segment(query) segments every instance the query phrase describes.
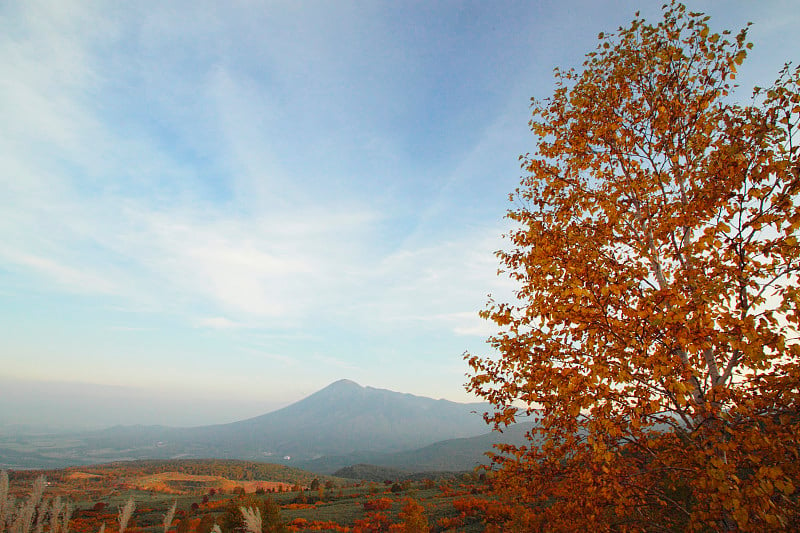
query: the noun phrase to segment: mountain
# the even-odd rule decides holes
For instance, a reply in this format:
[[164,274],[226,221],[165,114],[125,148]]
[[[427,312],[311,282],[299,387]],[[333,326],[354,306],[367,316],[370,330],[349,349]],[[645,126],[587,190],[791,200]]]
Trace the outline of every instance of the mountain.
[[[205,458],[256,460],[290,464],[317,459],[324,456],[341,456],[355,453],[384,454],[416,449],[444,440],[478,435],[486,432],[486,425],[480,414],[489,409],[487,404],[465,404],[422,397],[359,385],[353,381],[341,380],[285,408],[256,417],[232,423],[190,428],[173,428],[158,426],[117,426],[106,430],[70,435],[61,448],[58,439],[49,441],[47,449],[43,450],[32,440],[25,451],[46,455],[49,460],[61,460],[75,464],[136,459]],[[17,452],[27,447],[16,439],[13,449]],[[3,453],[4,444],[0,438],[0,462],[4,462]]]
[[461,404],[444,400],[438,400],[369,387],[363,387],[349,380],[340,380],[300,401],[277,411],[249,419],[229,424],[188,429],[182,435],[173,437],[184,444],[201,443],[212,450],[216,456],[250,459],[267,457],[280,458],[288,456],[295,460],[356,452],[390,452],[417,448],[444,439],[478,434],[486,430],[485,423],[477,412],[485,410],[483,404]]

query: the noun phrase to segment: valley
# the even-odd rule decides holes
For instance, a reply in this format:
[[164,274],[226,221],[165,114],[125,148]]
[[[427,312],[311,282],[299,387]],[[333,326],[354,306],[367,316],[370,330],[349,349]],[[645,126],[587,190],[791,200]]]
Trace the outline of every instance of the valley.
[[332,474],[339,469],[361,463],[373,464],[408,472],[465,471],[488,462],[485,453],[497,442],[522,443],[528,426],[521,424],[502,433],[492,432],[480,415],[489,408],[487,404],[463,404],[362,386],[348,380],[341,380],[285,408],[256,417],[231,423],[187,428],[159,426],[120,425],[98,431],[54,434],[32,433],[0,433],[0,468],[15,470],[26,469],[51,469],[122,461],[214,458],[266,462],[301,468],[320,474]]
[[[431,531],[482,531],[480,495],[486,484],[476,467],[490,463],[486,453],[497,443],[521,444],[533,424],[523,423],[492,433],[481,417],[487,405],[449,402],[363,386],[344,379],[282,409],[253,418],[227,424],[188,428],[157,426],[121,425],[98,431],[53,434],[24,432],[0,433],[0,468],[10,474],[8,501],[33,501],[37,479],[47,479],[44,501],[58,497],[75,505],[69,531],[95,532],[105,525],[106,531],[119,533],[119,514],[126,505],[136,505],[126,531],[147,532],[165,531],[164,518],[171,518],[169,530],[207,533],[216,525],[225,533],[241,526],[241,508],[258,508],[264,520],[274,522],[272,531],[408,531],[403,524],[424,519]],[[167,516],[174,503],[175,517]]]

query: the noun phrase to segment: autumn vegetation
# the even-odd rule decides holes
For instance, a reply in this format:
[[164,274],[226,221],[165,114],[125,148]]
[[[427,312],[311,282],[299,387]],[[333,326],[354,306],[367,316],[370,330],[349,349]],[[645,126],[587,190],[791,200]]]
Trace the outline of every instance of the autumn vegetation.
[[[167,486],[141,490],[136,479],[152,477],[151,471],[158,468],[157,461],[79,467],[45,472],[18,471],[0,474],[0,489],[5,490],[0,508],[7,513],[0,518],[0,531],[18,533],[50,532],[62,533],[229,533],[249,531],[265,533],[316,531],[362,533],[386,531],[416,533],[449,531],[477,532],[483,530],[482,518],[475,512],[463,512],[466,497],[477,497],[486,487],[482,479],[471,473],[444,480],[370,482],[327,477],[314,478],[309,485],[294,484],[287,490],[272,490],[259,487],[252,491],[240,485],[223,490],[197,485],[178,494]],[[247,470],[270,470],[272,465],[238,461],[218,462],[210,459],[206,469],[199,460],[186,460],[186,470],[244,477]],[[69,513],[59,512],[57,520],[50,520],[54,502],[69,501]],[[182,461],[172,460],[162,462],[172,468],[181,468]],[[188,474],[176,472],[183,482]],[[202,481],[206,474],[196,474]],[[141,471],[133,464],[141,464]]]
[[674,2],[663,7],[663,19],[653,25],[638,17],[626,28],[604,35],[579,70],[555,70],[555,94],[532,104],[536,151],[521,158],[526,174],[511,198],[509,248],[498,253],[503,270],[517,285],[515,301],[490,303],[483,313],[499,330],[490,340],[496,355],[466,355],[472,370],[468,388],[496,406],[486,419],[500,427],[526,417],[538,421],[527,446],[504,446],[494,462],[493,493],[498,500],[481,512],[502,531],[749,531],[800,530],[798,483],[800,479],[800,343],[799,283],[800,171],[798,124],[800,117],[800,70],[787,65],[769,88],[757,88],[746,104],[733,99],[734,79],[751,46],[746,31],[714,33],[707,17]]
[[673,1],[663,7],[663,18],[654,25],[637,16],[629,26],[599,37],[600,43],[578,70],[556,70],[554,95],[532,103],[534,151],[521,157],[525,175],[511,198],[509,246],[498,254],[502,269],[518,286],[513,301],[489,303],[482,315],[496,324],[492,355],[465,355],[472,370],[467,388],[494,405],[485,418],[500,429],[522,420],[533,421],[526,445],[498,445],[487,473],[441,483],[392,480],[346,484],[273,465],[210,460],[136,463],[110,474],[100,469],[55,474],[80,485],[84,500],[68,504],[61,494],[46,495],[44,477],[16,472],[31,487],[15,495],[5,472],[0,475],[0,529],[17,533],[88,531],[262,532],[319,531],[800,531],[800,278],[800,134],[800,70],[787,65],[769,87],[755,89],[748,100],[734,99],[735,78],[751,47],[746,31],[714,33],[707,17]]

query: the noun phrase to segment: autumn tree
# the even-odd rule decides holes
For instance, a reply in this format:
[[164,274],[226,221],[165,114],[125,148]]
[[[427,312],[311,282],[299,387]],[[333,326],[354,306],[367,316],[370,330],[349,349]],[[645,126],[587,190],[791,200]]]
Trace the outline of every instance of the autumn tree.
[[527,415],[538,422],[527,447],[500,447],[492,480],[507,530],[668,531],[797,529],[800,425],[798,410],[800,367],[798,288],[800,208],[800,164],[797,129],[800,116],[800,69],[785,67],[772,87],[755,90],[751,99],[739,104],[731,95],[736,70],[751,48],[746,32],[711,32],[709,18],[673,2],[663,7],[663,19],[654,25],[637,16],[629,26],[604,36],[579,70],[555,70],[555,94],[532,104],[536,151],[521,158],[526,174],[512,197],[510,247],[498,253],[502,268],[518,285],[513,302],[490,302],[483,314],[499,328],[489,341],[497,353],[486,356],[466,355],[472,371],[467,388],[494,404],[486,419],[501,427]]
[[280,505],[270,497],[267,497],[263,504],[263,531],[266,533],[282,533],[288,530],[287,529],[282,519]]
[[408,498],[398,515],[400,523],[394,526],[396,530],[409,533],[426,533],[430,531],[429,523],[425,513],[425,508],[421,503],[414,499]]

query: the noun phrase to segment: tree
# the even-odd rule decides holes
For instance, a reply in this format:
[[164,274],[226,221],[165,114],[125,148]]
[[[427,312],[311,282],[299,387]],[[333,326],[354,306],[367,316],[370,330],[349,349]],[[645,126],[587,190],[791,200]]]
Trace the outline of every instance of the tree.
[[501,428],[527,414],[539,422],[525,447],[501,446],[494,458],[493,488],[501,503],[496,510],[511,530],[764,530],[800,527],[798,515],[800,358],[798,301],[800,160],[797,147],[800,110],[800,69],[785,67],[771,89],[756,89],[749,104],[736,104],[729,95],[736,70],[748,53],[747,31],[712,33],[707,18],[674,2],[664,6],[663,20],[653,26],[637,15],[630,26],[600,37],[600,46],[586,57],[582,70],[557,71],[554,96],[534,103],[530,125],[537,142],[537,152],[520,157],[527,174],[512,196],[510,249],[497,253],[503,269],[519,285],[514,302],[490,302],[481,315],[497,324],[499,332],[489,339],[496,355],[465,355],[473,371],[466,387],[494,404],[486,419]]
[[286,527],[282,519],[280,505],[274,501],[271,497],[268,497],[264,502],[263,510],[264,526],[264,533],[281,533],[286,531]]
[[401,511],[399,512],[398,517],[400,519],[399,530],[404,532],[413,533],[427,533],[430,529],[429,523],[425,513],[425,507],[415,499],[407,498]]

